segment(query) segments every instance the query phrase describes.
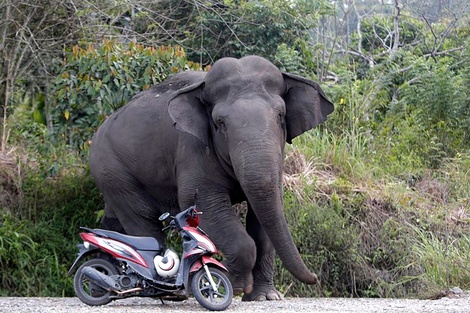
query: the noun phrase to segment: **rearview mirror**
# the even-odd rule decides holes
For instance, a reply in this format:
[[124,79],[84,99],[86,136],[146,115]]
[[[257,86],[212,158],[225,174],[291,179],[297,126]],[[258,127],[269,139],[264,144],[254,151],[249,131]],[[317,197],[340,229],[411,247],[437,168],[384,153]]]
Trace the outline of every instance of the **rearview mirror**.
[[166,212],[164,213],[159,217],[159,221],[163,221],[167,219],[170,215],[170,213]]

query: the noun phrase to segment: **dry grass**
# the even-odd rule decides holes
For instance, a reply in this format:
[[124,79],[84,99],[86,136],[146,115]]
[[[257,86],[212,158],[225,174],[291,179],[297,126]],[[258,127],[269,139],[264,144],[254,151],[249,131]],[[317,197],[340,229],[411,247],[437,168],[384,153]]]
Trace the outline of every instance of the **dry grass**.
[[328,170],[328,165],[320,163],[315,163],[312,161],[307,161],[304,155],[296,149],[292,149],[285,157],[284,163],[283,186],[294,193],[300,201],[304,200],[303,189],[306,186],[312,186],[315,188],[315,192],[320,196],[328,198],[332,191],[331,185],[336,181],[336,177],[332,171]]

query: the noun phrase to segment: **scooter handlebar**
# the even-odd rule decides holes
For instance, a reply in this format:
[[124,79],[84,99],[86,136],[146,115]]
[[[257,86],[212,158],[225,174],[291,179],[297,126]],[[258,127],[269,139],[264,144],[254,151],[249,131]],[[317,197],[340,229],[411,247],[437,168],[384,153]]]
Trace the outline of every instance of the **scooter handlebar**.
[[[186,225],[189,225],[195,227],[199,224],[199,220],[198,215],[202,215],[202,212],[197,211],[195,204],[187,209],[177,214],[173,217],[171,217],[171,220],[168,226],[162,228],[162,232],[170,228],[179,229]],[[191,222],[194,221],[196,222]]]

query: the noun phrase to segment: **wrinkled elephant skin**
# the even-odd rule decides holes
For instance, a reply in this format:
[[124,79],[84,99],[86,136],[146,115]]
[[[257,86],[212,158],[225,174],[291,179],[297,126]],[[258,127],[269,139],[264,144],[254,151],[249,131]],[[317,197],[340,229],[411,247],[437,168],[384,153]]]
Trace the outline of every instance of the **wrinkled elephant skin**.
[[[130,102],[110,116],[99,129],[93,139],[90,157],[91,172],[104,196],[105,208],[102,227],[138,236],[152,236],[160,240],[164,238],[158,216],[167,211],[174,213],[194,203],[196,189],[198,193],[197,205],[202,212],[201,225],[224,255],[235,290],[239,293],[245,292],[244,300],[280,299],[282,295],[273,287],[274,259],[276,252],[285,266],[298,280],[309,284],[316,283],[317,276],[308,270],[295,246],[283,214],[282,185],[283,156],[285,143],[323,122],[334,107],[316,82],[290,74],[282,73],[266,59],[254,55],[239,59],[225,58],[217,61],[208,73],[187,71],[176,75],[162,83],[138,94]],[[246,201],[248,205],[246,228],[240,221],[231,204]]]

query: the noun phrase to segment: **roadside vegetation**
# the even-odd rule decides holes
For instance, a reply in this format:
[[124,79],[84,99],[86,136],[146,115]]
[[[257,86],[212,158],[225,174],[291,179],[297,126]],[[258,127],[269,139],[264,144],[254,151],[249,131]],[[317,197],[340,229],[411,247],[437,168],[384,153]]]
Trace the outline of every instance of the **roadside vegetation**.
[[0,180],[0,296],[73,296],[73,286],[67,272],[75,257],[79,226],[98,227],[104,202],[89,173],[87,159],[91,137],[103,120],[137,93],[181,70],[208,70],[213,61],[224,56],[263,55],[285,71],[311,78],[319,82],[335,106],[335,111],[325,124],[298,137],[286,149],[284,184],[285,214],[299,250],[308,266],[320,276],[321,286],[307,286],[297,281],[277,262],[276,286],[287,296],[404,297],[431,297],[453,286],[470,289],[470,49],[469,5],[466,1],[441,1],[421,0],[383,4],[373,1],[350,2],[320,0],[312,1],[103,1],[93,7],[86,1],[76,1],[74,6],[63,0],[24,0],[0,3],[0,100],[1,124]]

